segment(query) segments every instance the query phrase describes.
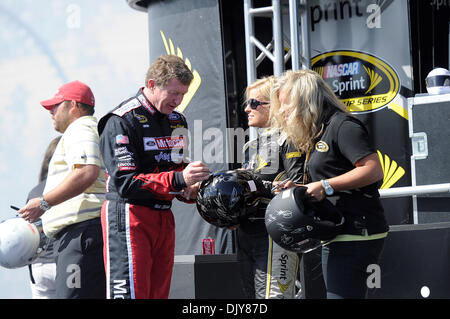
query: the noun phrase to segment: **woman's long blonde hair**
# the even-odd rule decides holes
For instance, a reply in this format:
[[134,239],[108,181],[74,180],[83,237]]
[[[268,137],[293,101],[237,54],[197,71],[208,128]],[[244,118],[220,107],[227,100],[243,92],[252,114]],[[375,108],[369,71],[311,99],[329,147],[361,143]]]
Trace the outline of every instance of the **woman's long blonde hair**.
[[[293,145],[299,150],[306,153],[312,146],[317,136],[320,135],[324,118],[333,110],[337,110],[346,112],[346,108],[340,101],[329,86],[318,73],[310,70],[300,70],[296,71],[288,70],[282,75],[274,85],[271,92],[271,103],[270,116],[271,126],[278,129],[286,134],[287,141]],[[283,115],[279,111],[281,106],[279,99],[280,91],[283,91],[285,98],[285,102],[292,111],[289,117],[289,126]]]

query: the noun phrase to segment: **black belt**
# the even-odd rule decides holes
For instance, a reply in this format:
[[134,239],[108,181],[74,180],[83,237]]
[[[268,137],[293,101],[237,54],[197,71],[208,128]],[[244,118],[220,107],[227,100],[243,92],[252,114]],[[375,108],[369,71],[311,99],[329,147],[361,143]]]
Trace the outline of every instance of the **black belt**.
[[135,205],[148,207],[155,210],[168,210],[171,208],[172,202],[162,201],[151,201],[153,202],[134,200],[126,200],[123,202]]
[[115,201],[123,203],[131,204],[135,205],[148,207],[155,210],[168,210],[171,208],[172,202],[170,201],[165,201],[153,199],[151,200],[145,199],[132,199],[117,197],[109,195],[110,196],[106,195],[106,199],[109,201]]

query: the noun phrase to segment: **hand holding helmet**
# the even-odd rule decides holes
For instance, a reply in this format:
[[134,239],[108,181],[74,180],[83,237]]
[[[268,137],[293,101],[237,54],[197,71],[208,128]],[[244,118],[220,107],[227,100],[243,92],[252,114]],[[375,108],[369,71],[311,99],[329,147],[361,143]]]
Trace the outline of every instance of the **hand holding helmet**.
[[38,229],[34,224],[30,224],[22,218],[12,218],[0,223],[0,265],[6,268],[17,268],[25,266],[33,262],[34,259],[38,257],[38,250],[41,240],[41,236]]
[[18,212],[21,216],[22,218],[31,223],[35,222],[38,218],[42,216],[45,211],[41,207],[41,201],[39,197],[37,197],[29,200],[25,206],[21,208]]
[[268,203],[271,197],[265,190],[261,180],[257,179],[253,174],[245,170],[231,170],[229,171],[222,171],[211,175],[207,180],[203,181],[199,190],[196,201],[198,212],[204,220],[213,225],[220,227],[230,227],[238,225],[244,220],[256,214],[261,203]]
[[265,218],[266,227],[269,234],[276,243],[284,249],[300,253],[305,253],[321,246],[323,241],[331,240],[341,231],[344,221],[342,214],[337,210],[333,204],[326,199],[319,201],[312,200],[307,194],[307,189],[304,185],[284,190],[272,199],[267,208]]

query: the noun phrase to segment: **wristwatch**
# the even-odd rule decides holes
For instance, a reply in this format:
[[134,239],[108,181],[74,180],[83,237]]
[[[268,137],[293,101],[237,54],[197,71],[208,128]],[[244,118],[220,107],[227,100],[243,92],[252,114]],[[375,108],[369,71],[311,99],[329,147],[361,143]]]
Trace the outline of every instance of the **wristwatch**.
[[47,201],[45,201],[43,196],[41,196],[40,199],[40,206],[39,206],[41,210],[46,211],[50,209],[51,207]]
[[325,194],[328,196],[330,196],[334,194],[334,190],[332,186],[330,184],[328,179],[324,179],[326,180],[321,180],[322,185],[325,191]]

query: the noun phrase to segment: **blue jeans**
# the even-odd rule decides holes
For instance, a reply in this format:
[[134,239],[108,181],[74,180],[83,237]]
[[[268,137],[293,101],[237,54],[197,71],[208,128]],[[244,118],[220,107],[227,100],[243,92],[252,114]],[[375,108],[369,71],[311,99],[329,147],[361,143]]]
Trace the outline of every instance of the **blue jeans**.
[[367,267],[372,264],[378,264],[383,248],[385,238],[381,239],[361,241],[334,242],[322,248],[322,264],[323,274],[327,291],[327,299],[334,299],[348,298],[352,299],[363,299],[367,297],[367,278],[372,273],[367,271]]

